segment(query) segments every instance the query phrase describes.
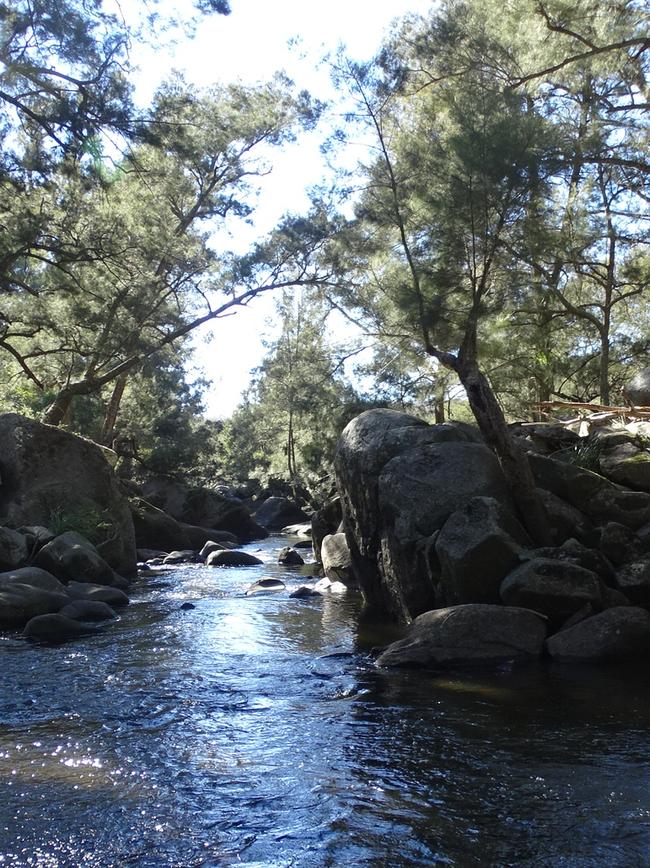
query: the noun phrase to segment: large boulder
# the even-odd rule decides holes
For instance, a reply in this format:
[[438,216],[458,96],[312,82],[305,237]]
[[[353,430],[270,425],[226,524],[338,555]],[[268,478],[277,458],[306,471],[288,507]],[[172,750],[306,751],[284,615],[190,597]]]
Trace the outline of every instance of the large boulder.
[[143,497],[150,503],[181,523],[207,529],[228,531],[236,536],[240,541],[245,542],[266,537],[269,533],[255,521],[242,501],[217,490],[204,488],[190,489],[178,482],[162,478],[148,481],[143,487]]
[[429,425],[404,413],[382,409],[365,412],[351,422],[341,436],[335,459],[338,488],[341,494],[345,528],[353,569],[368,604],[406,622],[439,604],[435,583],[430,575],[428,555],[432,548],[431,537],[445,522],[451,513],[461,508],[475,495],[490,496],[509,506],[510,500],[497,459],[486,446],[472,441],[472,429],[447,425]]
[[435,548],[441,568],[440,582],[443,600],[449,605],[468,603],[499,602],[499,589],[504,578],[518,565],[520,554],[531,542],[525,530],[506,508],[493,498],[475,497],[448,518],[437,537]]
[[585,469],[568,462],[538,455],[531,454],[529,458],[535,479],[538,486],[551,492],[571,504],[596,524],[615,521],[633,529],[639,528],[650,521],[650,493],[629,490],[613,483],[599,474]]
[[399,666],[450,667],[473,665],[492,665],[508,661],[522,662],[538,659],[541,654],[546,634],[544,617],[525,609],[483,604],[469,604],[427,612],[416,618],[409,627],[405,638],[390,645],[376,661],[379,666]]
[[614,482],[633,489],[650,492],[650,444],[647,437],[642,437],[630,431],[623,429],[602,434],[597,438],[599,469],[602,474]]
[[76,529],[91,536],[102,557],[119,573],[130,576],[136,574],[135,536],[128,502],[112,469],[98,446],[90,441],[65,431],[13,414],[0,415],[0,523],[15,527],[38,524],[55,529]]
[[501,598],[506,605],[523,607],[537,611],[548,617],[552,626],[558,627],[587,604],[591,604],[597,611],[603,607],[602,582],[596,574],[572,562],[546,558],[534,558],[522,564],[505,578],[500,589]]
[[286,526],[293,524],[305,523],[309,521],[309,516],[296,504],[287,498],[273,496],[266,499],[255,512],[255,520],[269,531],[280,531]]
[[641,608],[628,606],[619,606],[599,613],[555,634],[547,640],[546,647],[547,651],[552,658],[563,661],[613,661],[620,660],[647,661],[650,656],[650,613]]
[[35,565],[49,572],[63,582],[76,581],[84,581],[104,585],[112,585],[121,584],[120,578],[111,567],[99,554],[95,546],[82,536],[74,531],[70,531],[58,536],[38,551],[34,560]]

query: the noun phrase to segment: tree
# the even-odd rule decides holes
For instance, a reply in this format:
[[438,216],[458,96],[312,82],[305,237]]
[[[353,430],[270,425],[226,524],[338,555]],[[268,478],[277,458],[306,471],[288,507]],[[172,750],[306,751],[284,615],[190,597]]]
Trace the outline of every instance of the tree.
[[[626,73],[642,71],[647,44],[634,3],[610,4],[581,35],[572,29],[575,19],[567,3],[534,6],[525,0],[504,7],[489,0],[446,3],[429,23],[410,19],[386,46],[377,63],[365,67],[343,62],[337,79],[351,90],[357,105],[356,115],[374,135],[374,159],[362,168],[364,187],[357,213],[343,242],[354,287],[339,293],[341,303],[362,309],[392,337],[417,336],[424,351],[458,376],[485,439],[498,455],[523,519],[535,539],[548,541],[548,527],[525,456],[513,445],[501,407],[485,373],[485,353],[500,328],[513,335],[508,323],[525,310],[538,332],[542,361],[558,315],[576,318],[580,309],[595,327],[594,308],[601,307],[601,357],[611,341],[611,309],[643,291],[643,278],[634,288],[612,273],[613,241],[619,246],[625,234],[611,224],[613,198],[629,201],[647,167],[640,154],[637,90]],[[625,111],[633,113],[625,133],[611,134],[612,124],[600,122],[581,135],[580,118],[574,131],[575,112],[559,112],[559,103],[577,101],[578,90],[544,80],[561,69],[584,80],[587,62],[591,76],[609,84],[608,103],[617,115],[624,82],[629,84]],[[590,216],[584,203],[577,207],[575,178],[588,165],[598,175],[601,219]],[[626,172],[624,192],[614,192],[604,166]],[[589,298],[576,301],[576,293],[585,282],[580,270],[590,272]],[[578,213],[583,243],[572,244],[564,224],[577,228]],[[634,253],[625,257],[624,274],[640,251],[626,234]],[[597,284],[609,295],[602,302],[593,297]],[[556,218],[558,193],[564,203],[559,224]],[[575,40],[582,41],[582,58],[573,51]],[[577,340],[590,352],[582,334]]]
[[266,483],[275,478],[288,481],[296,495],[306,490],[317,500],[324,479],[328,484],[335,445],[342,429],[358,410],[358,399],[344,377],[344,362],[354,354],[354,349],[342,347],[328,340],[328,306],[305,292],[298,295],[285,291],[277,302],[277,318],[281,324],[280,335],[268,344],[268,350],[244,403],[225,424],[221,440],[227,452],[228,472],[235,478],[257,478]]
[[[84,175],[58,172],[41,198],[46,213],[44,243],[55,234],[56,254],[52,258],[36,252],[34,244],[22,264],[22,291],[10,294],[1,313],[4,326],[0,344],[38,388],[54,396],[43,420],[58,425],[66,418],[75,397],[97,393],[115,383],[108,414],[115,416],[126,378],[150,358],[181,342],[191,331],[230,312],[266,290],[315,280],[306,260],[297,258],[294,248],[282,247],[283,231],[277,231],[275,244],[260,245],[246,257],[218,256],[206,232],[250,214],[249,196],[252,179],[268,171],[267,150],[290,139],[299,124],[311,124],[315,111],[304,94],[294,98],[286,81],[280,79],[256,89],[235,85],[198,94],[179,81],[167,85],[157,94],[148,125],[147,142],[133,149],[101,184],[87,183]],[[105,428],[109,433],[115,421],[108,418]]]

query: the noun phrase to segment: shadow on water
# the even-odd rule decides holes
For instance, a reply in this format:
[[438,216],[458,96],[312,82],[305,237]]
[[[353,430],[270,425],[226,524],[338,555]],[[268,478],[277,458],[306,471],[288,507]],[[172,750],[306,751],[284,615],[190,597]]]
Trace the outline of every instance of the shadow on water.
[[[239,569],[181,568],[139,586],[119,625],[85,640],[58,647],[34,646],[11,636],[0,637],[0,865],[78,866],[365,865],[633,866],[650,864],[650,770],[647,758],[650,695],[647,671],[540,666],[532,669],[445,674],[377,670],[369,650],[393,637],[360,617],[360,599],[354,594],[317,599],[291,599],[288,593],[305,579],[272,563],[283,538],[249,546],[268,562],[262,567]],[[246,597],[245,588],[262,577],[282,577],[286,592]]]

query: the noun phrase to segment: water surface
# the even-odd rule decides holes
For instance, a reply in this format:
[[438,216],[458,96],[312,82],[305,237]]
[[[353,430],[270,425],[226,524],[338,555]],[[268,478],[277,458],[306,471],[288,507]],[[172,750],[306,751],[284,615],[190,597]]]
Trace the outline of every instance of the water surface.
[[[251,866],[639,866],[650,866],[649,671],[539,666],[531,670],[443,674],[376,670],[369,650],[390,638],[360,621],[360,601],[355,593],[321,599],[289,599],[288,592],[246,598],[244,589],[261,577],[282,576],[290,589],[304,581],[297,570],[273,564],[286,539],[273,538],[246,548],[267,560],[265,567],[234,569],[188,567],[139,583],[119,623],[85,640],[54,647],[32,645],[10,634],[0,634],[0,865],[15,866]],[[187,612],[179,607],[188,600],[197,606]]]

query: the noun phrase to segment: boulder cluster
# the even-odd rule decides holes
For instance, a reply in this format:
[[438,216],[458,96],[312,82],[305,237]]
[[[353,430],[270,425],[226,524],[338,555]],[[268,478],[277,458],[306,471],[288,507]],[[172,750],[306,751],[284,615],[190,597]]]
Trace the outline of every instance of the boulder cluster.
[[558,425],[523,425],[512,431],[529,456],[539,494],[545,505],[553,532],[553,545],[538,549],[523,526],[526,517],[518,516],[498,461],[473,426],[457,423],[431,425],[400,412],[378,408],[353,419],[342,434],[336,458],[336,470],[343,511],[343,521],[353,569],[368,606],[408,625],[406,638],[386,649],[379,659],[380,665],[455,665],[463,663],[537,659],[544,654],[559,660],[642,659],[650,654],[650,424],[601,429],[584,439]]

